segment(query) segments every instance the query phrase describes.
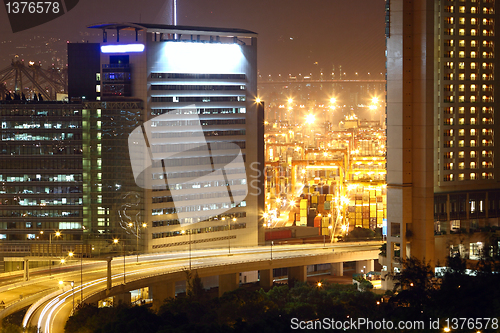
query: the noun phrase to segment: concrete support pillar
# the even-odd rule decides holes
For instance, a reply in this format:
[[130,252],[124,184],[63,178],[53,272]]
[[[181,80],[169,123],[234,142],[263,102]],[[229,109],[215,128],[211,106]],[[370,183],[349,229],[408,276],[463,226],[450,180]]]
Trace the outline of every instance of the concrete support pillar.
[[29,261],[28,259],[24,259],[24,279],[25,281],[29,281]]
[[307,266],[297,266],[295,267],[289,267],[288,270],[288,281],[289,287],[293,287],[294,283],[297,282],[305,282],[307,279]]
[[374,270],[374,260],[363,260],[361,261],[357,261],[356,264],[356,273],[360,273],[365,274],[369,272]]
[[163,305],[165,299],[171,298],[175,298],[175,282],[160,282],[149,286],[149,290],[150,298],[153,297],[153,303],[152,308],[155,312]]
[[131,294],[130,292],[126,292],[118,295],[114,296],[113,297],[113,302],[114,306],[115,306],[121,303],[128,305],[131,304]]
[[336,276],[343,276],[343,262],[339,262],[341,263],[331,263],[331,275]]
[[268,269],[266,270],[260,270],[259,273],[260,277],[259,282],[260,287],[267,288],[271,288],[273,285],[273,271],[272,269]]
[[110,290],[112,286],[111,271],[111,262],[112,258],[107,258],[107,290]]
[[230,273],[232,274],[227,274],[219,275],[219,297],[220,297],[226,292],[228,292],[237,289],[239,286],[239,273]]

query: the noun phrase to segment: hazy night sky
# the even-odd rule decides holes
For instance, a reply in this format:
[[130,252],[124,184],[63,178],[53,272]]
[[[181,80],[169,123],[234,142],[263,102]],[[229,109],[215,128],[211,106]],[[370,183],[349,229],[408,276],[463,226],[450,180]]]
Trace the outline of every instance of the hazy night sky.
[[[281,74],[285,76],[303,74],[318,73],[321,68],[326,73],[331,72],[332,65],[341,66],[348,78],[354,78],[354,72],[358,70],[360,78],[367,77],[367,72],[371,72],[371,78],[381,79],[380,73],[385,71],[384,66],[384,0],[245,0],[178,0],[178,24],[248,29],[258,33],[258,69],[263,76]],[[38,27],[14,34],[11,32],[5,8],[0,9],[0,42],[12,40],[12,43],[0,44],[0,54],[13,52],[15,43],[24,43],[34,36],[55,37],[75,42],[82,40],[81,32],[97,32],[85,27],[94,23],[115,22],[167,23],[168,12],[164,1],[150,0],[81,0],[76,7],[61,17]],[[6,67],[8,63],[0,62],[0,69]],[[101,39],[84,37],[98,43]],[[37,60],[34,54],[31,60]]]

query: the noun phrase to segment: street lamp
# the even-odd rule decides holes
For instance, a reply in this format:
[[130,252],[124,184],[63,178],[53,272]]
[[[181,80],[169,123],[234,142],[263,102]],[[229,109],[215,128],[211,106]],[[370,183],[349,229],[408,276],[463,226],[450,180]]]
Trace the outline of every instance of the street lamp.
[[[228,245],[229,255],[231,255],[230,238],[231,240],[230,233],[230,227],[231,219],[228,219]],[[234,222],[236,222],[236,217],[233,217],[232,220]],[[222,219],[224,222],[225,218],[225,217],[223,217]]]
[[306,123],[310,125],[314,123],[315,121],[315,116],[312,114],[308,114],[306,117]]
[[[49,235],[49,248],[48,253],[49,251],[49,256],[52,256],[52,249],[51,245],[52,241],[52,232],[50,232]],[[49,276],[51,276],[51,271],[52,261],[53,260],[49,259]],[[55,235],[56,237],[60,237],[61,236],[61,232],[59,231],[55,231]],[[43,229],[42,231],[41,229],[40,234],[43,235],[44,233]]]
[[[192,230],[189,230],[188,235],[189,233],[189,269],[190,271],[192,266],[191,257],[191,236]],[[184,235],[186,232],[185,230],[182,230],[181,233],[182,234]]]
[[73,297],[73,313],[75,308],[74,293],[74,281],[59,281],[59,285],[63,286],[62,285],[66,282],[66,283],[70,283],[71,285]]
[[[135,223],[136,227],[136,248],[137,262],[138,264],[139,249],[138,245],[139,233],[139,224],[137,223]],[[146,223],[142,223],[142,228],[146,228],[147,226],[147,224]],[[129,227],[133,227],[133,223],[129,223],[128,225]]]
[[[125,274],[126,276],[125,269],[125,252],[124,247],[122,244],[122,249],[124,261],[123,260],[124,268],[123,266],[124,280],[124,284],[126,284],[126,279]],[[115,245],[119,243],[119,239],[115,239],[117,238],[113,239],[113,244],[115,244]]]
[[[81,270],[80,274],[81,282],[81,303],[83,303],[83,250],[80,256],[80,266]],[[73,252],[69,252],[68,254],[71,259],[74,255],[74,253]]]

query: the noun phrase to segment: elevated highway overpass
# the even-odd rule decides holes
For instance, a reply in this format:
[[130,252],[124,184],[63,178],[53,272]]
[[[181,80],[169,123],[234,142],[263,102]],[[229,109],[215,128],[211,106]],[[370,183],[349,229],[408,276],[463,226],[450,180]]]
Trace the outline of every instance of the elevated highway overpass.
[[[260,271],[260,284],[264,287],[270,287],[273,282],[272,269],[287,267],[289,279],[304,281],[307,277],[307,265],[330,263],[335,274],[342,275],[342,263],[356,261],[358,267],[366,266],[366,271],[373,270],[373,260],[378,258],[379,248],[382,242],[361,242],[359,243],[313,244],[257,247],[253,248],[232,248],[230,255],[227,249],[204,250],[189,252],[181,252],[146,255],[140,255],[137,263],[136,256],[117,257],[107,262],[83,262],[81,268],[79,261],[70,262],[65,268],[65,272],[53,271],[52,277],[40,276],[29,281],[9,283],[0,287],[0,292],[10,306],[0,312],[0,317],[4,311],[22,306],[18,300],[21,290],[29,298],[29,293],[38,294],[28,305],[45,296],[43,300],[32,306],[25,317],[25,323],[39,327],[45,332],[63,332],[65,323],[73,310],[73,297],[79,303],[82,298],[85,303],[93,303],[111,296],[124,300],[130,299],[130,291],[146,287],[152,291],[154,308],[158,308],[166,297],[175,297],[175,282],[186,280],[186,271],[196,271],[200,277],[219,276],[219,294],[238,288],[239,282],[239,272]],[[74,289],[54,291],[59,280],[74,282]]]

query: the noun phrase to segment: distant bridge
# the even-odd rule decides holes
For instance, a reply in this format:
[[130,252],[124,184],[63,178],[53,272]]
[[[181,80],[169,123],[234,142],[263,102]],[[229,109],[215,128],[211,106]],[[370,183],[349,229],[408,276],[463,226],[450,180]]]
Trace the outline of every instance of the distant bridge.
[[333,79],[327,80],[313,80],[304,79],[300,80],[290,80],[270,81],[258,80],[258,85],[290,85],[294,84],[321,83],[334,83],[349,84],[372,83],[381,83],[385,84],[387,80],[337,80]]

